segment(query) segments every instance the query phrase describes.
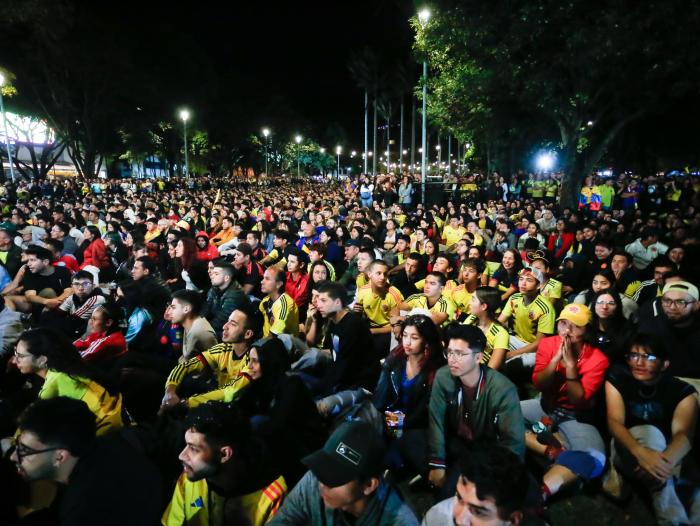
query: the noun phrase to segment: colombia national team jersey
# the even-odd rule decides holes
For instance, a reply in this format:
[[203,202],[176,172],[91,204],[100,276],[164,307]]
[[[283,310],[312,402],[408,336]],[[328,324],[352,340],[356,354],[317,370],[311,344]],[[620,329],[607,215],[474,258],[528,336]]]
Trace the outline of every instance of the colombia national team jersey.
[[556,316],[555,311],[549,300],[539,295],[528,305],[525,305],[523,294],[518,292],[512,295],[507,301],[502,313],[507,318],[514,317],[514,328],[516,336],[525,342],[530,343],[534,341],[538,332],[548,335],[554,334]]

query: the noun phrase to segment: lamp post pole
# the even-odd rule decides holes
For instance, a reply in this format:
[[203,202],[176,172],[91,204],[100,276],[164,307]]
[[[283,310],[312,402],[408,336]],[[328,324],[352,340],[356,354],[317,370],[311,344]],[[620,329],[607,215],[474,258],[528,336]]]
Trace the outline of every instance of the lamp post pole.
[[300,134],[295,137],[295,141],[297,145],[297,177],[300,178],[300,144],[302,140],[302,138]]
[[264,128],[262,131],[263,135],[265,139],[265,172],[266,176],[269,176],[268,171],[268,139],[270,132],[269,128]]
[[[425,205],[426,202],[426,190],[427,168],[426,164],[428,152],[427,149],[427,76],[428,74],[427,61],[426,57],[423,62],[423,82],[422,105],[422,147],[421,170],[421,186],[422,200]],[[428,9],[424,9],[418,13],[419,23],[424,31],[430,17],[430,13]]]
[[184,148],[184,162],[183,173],[188,179],[190,175],[188,167],[188,155],[187,132],[187,121],[190,116],[189,110],[183,109],[180,113],[180,117],[183,122]]
[[0,112],[2,114],[3,123],[4,127],[6,148],[7,152],[10,172],[11,180],[14,184],[15,178],[13,163],[10,146],[10,139],[8,131],[7,121],[5,112],[3,99],[2,92],[2,87],[5,83],[5,77],[0,72]]
[[340,155],[342,150],[341,146],[337,146],[336,148],[337,160],[337,179],[339,182],[340,176]]

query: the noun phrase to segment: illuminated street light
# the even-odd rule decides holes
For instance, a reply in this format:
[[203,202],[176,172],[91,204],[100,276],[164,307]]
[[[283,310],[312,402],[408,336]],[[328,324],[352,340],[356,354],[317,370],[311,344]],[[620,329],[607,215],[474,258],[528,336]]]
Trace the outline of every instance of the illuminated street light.
[[295,141],[297,145],[297,173],[298,179],[300,176],[300,144],[302,141],[302,136],[300,135],[296,135],[295,140]]
[[188,159],[187,131],[187,122],[190,117],[190,112],[186,109],[182,109],[179,113],[180,118],[183,122],[184,146],[185,158],[183,170],[183,175],[189,178]]
[[342,151],[342,147],[341,146],[337,146],[336,148],[337,160],[337,177],[339,181],[340,171],[340,156]]
[[535,162],[536,168],[542,172],[547,172],[551,171],[554,166],[555,162],[555,154],[552,152],[543,152],[537,156]]
[[11,179],[14,184],[15,178],[13,163],[10,146],[10,139],[8,131],[7,123],[2,94],[2,86],[4,86],[6,80],[3,74],[0,72],[0,112],[2,116],[5,133],[5,140],[8,158]]
[[268,157],[269,159],[268,150],[268,140],[270,133],[270,132],[269,128],[262,128],[262,133],[265,139],[265,173],[267,176],[268,172]]

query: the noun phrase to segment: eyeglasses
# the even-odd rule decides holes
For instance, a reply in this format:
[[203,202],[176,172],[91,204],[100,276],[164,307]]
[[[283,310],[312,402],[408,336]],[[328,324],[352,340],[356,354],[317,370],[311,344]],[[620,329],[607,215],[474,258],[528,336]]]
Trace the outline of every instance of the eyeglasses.
[[20,435],[12,440],[12,445],[16,453],[19,462],[26,457],[48,452],[64,449],[64,447],[57,447],[49,448],[38,450],[21,443],[19,440]]
[[595,305],[599,305],[603,306],[604,305],[611,306],[611,307],[616,305],[616,302],[612,300],[610,301],[601,300],[597,300]]
[[72,285],[75,288],[86,288],[92,285],[92,282],[88,281],[83,281],[79,282],[73,282]]
[[656,355],[650,354],[643,354],[636,352],[629,352],[626,356],[628,361],[635,362],[643,362],[654,363],[659,359]]
[[470,355],[476,354],[478,353],[471,351],[473,352],[462,353],[455,350],[447,350],[443,352],[444,357],[448,360],[452,358],[462,359]]
[[668,307],[673,306],[681,308],[684,308],[694,303],[696,300],[673,299],[662,297],[661,301],[662,305]]
[[19,353],[16,349],[14,352],[14,356],[18,359],[22,359],[25,358],[30,357],[33,355],[26,353]]

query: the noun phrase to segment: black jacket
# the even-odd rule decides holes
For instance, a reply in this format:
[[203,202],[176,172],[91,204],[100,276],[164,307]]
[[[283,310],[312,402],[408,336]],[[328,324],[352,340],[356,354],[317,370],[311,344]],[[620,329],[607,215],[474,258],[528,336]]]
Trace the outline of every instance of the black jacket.
[[[399,358],[389,358],[385,361],[373,398],[373,404],[378,411],[393,410],[398,409],[400,388],[407,360]],[[405,415],[404,428],[428,428],[428,406],[430,399],[430,391],[431,387],[428,382],[428,376],[425,370],[421,370],[409,388],[408,399],[408,407],[403,408]]]

